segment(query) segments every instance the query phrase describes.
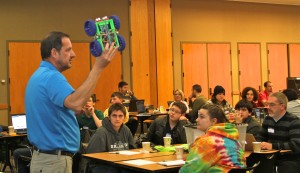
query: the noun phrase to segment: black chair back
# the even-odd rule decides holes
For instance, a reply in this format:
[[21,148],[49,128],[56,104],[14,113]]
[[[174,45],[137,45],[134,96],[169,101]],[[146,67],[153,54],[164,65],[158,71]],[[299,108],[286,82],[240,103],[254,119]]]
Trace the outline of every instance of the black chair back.
[[252,172],[259,166],[260,162],[259,162],[255,164],[251,167],[241,168],[236,168],[232,169],[227,173],[246,173],[247,171]]
[[259,161],[260,163],[260,165],[252,172],[257,173],[274,173],[276,172],[275,169],[276,166],[275,165],[276,159],[280,153],[280,151],[276,151],[278,152],[270,154],[260,153],[252,153],[247,159],[247,165],[250,166]]

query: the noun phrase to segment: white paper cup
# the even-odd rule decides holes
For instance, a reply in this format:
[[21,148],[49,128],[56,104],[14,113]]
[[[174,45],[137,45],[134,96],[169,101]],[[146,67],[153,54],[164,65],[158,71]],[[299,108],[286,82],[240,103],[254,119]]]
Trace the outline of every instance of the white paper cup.
[[171,137],[163,137],[164,141],[164,147],[170,147],[171,145]]
[[9,134],[10,135],[14,134],[14,127],[12,126],[8,126],[8,130]]
[[253,152],[261,152],[261,142],[252,142],[253,144]]
[[151,151],[150,144],[150,142],[142,142],[142,144],[143,152],[148,153]]
[[175,146],[176,154],[176,158],[179,159],[183,159],[183,153],[184,151],[183,146]]

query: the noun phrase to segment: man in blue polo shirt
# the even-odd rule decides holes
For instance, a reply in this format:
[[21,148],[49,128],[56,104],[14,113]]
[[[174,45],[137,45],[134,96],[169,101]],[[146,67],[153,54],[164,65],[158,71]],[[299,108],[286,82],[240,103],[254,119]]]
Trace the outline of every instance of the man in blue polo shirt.
[[25,101],[27,117],[28,133],[28,137],[31,144],[35,145],[30,168],[30,172],[72,172],[72,155],[78,151],[80,143],[80,137],[78,124],[74,112],[80,111],[90,97],[95,87],[100,75],[103,70],[109,63],[114,56],[117,48],[114,48],[114,44],[109,45],[107,44],[101,56],[97,58],[95,63],[88,77],[78,89],[74,90],[61,73],[62,72],[72,67],[72,62],[76,55],[72,49],[72,45],[68,35],[61,32],[51,32],[41,43],[41,51],[42,61],[39,68],[33,74],[27,84],[25,96]]

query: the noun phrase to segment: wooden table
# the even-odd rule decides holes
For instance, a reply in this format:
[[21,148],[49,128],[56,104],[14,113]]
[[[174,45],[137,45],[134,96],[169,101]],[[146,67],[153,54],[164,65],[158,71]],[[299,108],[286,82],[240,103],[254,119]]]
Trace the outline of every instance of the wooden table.
[[[22,138],[27,137],[27,134],[18,134],[10,135],[6,132],[1,132],[2,136],[0,136],[0,140],[2,144],[2,141],[6,141],[5,152],[5,161],[4,165],[2,169],[2,172],[5,172],[6,167],[9,166],[10,170],[14,170],[13,169],[13,168],[10,161],[10,143],[11,141],[16,139],[17,138]],[[14,171],[10,171],[12,172]]]
[[[83,154],[83,157],[95,160],[99,162],[111,164],[115,164],[115,162],[127,160],[132,160],[146,158],[164,156],[168,155],[172,155],[175,153],[171,152],[165,152],[147,153],[141,153],[132,155],[128,155],[118,154],[106,152],[103,152],[101,153]],[[134,151],[138,152],[143,149],[134,149],[132,150],[129,151]]]
[[[144,165],[135,165],[127,163],[126,163],[123,161],[118,161],[120,162],[116,162],[116,164],[117,166],[132,170],[136,171],[147,172],[178,172],[178,171],[182,166],[183,165],[171,166],[167,166],[161,165],[157,163],[150,164]],[[146,158],[142,160],[144,160],[156,162],[160,162],[173,160],[177,160],[176,157],[176,155],[172,154],[173,155],[168,155],[156,157]],[[187,156],[187,154],[185,154],[184,157],[185,159]]]
[[[260,152],[256,152],[254,153],[261,154],[272,154],[278,152],[278,150],[264,150]],[[248,157],[253,153],[255,152],[251,151],[246,151],[245,150],[244,155],[246,158]],[[291,152],[291,150],[280,150],[280,154],[281,153]]]

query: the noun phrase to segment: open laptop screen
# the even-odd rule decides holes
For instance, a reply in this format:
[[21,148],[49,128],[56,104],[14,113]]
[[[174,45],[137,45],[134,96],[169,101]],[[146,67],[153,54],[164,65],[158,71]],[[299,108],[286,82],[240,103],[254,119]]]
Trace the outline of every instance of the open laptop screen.
[[136,112],[141,113],[145,112],[144,100],[130,100],[129,108],[129,112]]
[[24,114],[13,114],[15,115],[11,115],[12,119],[12,124],[15,130],[18,130],[27,129],[26,119],[26,115]]

